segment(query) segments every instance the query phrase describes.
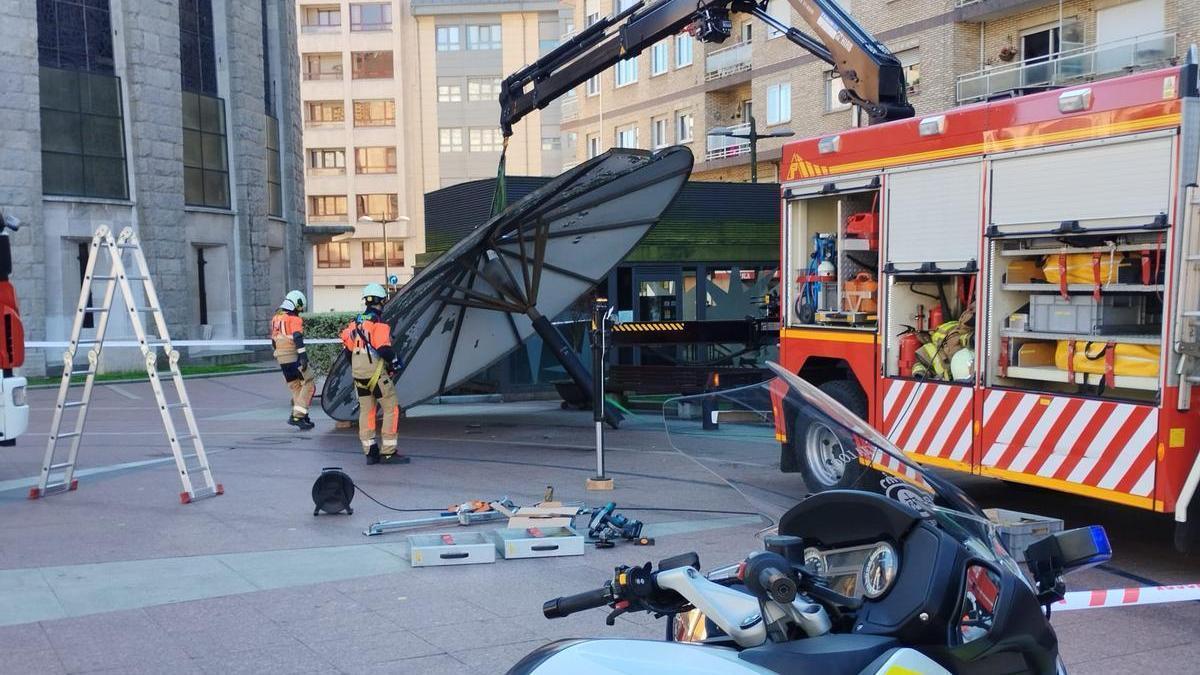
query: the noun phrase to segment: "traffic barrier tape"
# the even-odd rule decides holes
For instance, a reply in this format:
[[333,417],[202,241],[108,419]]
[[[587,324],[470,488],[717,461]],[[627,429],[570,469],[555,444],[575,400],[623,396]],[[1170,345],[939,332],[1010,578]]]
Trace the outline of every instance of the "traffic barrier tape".
[[1053,612],[1112,607],[1118,607],[1192,601],[1200,601],[1200,583],[1190,584],[1093,590],[1068,592],[1065,599],[1053,604],[1051,608]]
[[[170,344],[175,347],[219,347],[242,346],[271,346],[272,342],[268,339],[215,339],[213,340],[171,340]],[[46,348],[65,348],[71,345],[66,341],[28,341],[24,343],[27,349]],[[139,347],[139,343],[135,340],[121,339],[123,340],[104,340],[104,347]],[[306,345],[333,344],[340,344],[341,340],[337,338],[309,338],[304,341]],[[150,338],[157,341],[157,337]]]

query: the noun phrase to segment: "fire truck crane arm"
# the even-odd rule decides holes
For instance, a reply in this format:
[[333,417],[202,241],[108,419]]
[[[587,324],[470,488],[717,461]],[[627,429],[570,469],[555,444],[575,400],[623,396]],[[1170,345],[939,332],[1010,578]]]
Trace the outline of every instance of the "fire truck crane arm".
[[872,123],[910,117],[915,113],[906,98],[907,88],[901,63],[884,45],[876,40],[833,0],[786,0],[813,30],[815,37],[789,26],[767,13],[769,0],[641,0],[614,16],[597,21],[531,64],[504,79],[499,97],[501,112],[500,125],[505,137],[511,136],[513,124],[624,59],[632,58],[657,42],[686,30],[702,42],[722,43],[732,35],[731,12],[751,13],[821,60],[831,65],[844,82],[846,98],[864,108]]

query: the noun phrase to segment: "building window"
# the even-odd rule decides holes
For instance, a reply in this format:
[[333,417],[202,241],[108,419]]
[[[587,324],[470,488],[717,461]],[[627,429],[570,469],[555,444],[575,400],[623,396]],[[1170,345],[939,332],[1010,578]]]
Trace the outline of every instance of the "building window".
[[345,150],[341,148],[316,148],[308,150],[308,163],[309,173],[313,175],[340,175],[345,173]]
[[109,4],[107,0],[37,0],[37,8],[39,64],[44,67],[92,72],[113,75],[115,71],[112,30]]
[[355,149],[355,166],[357,174],[383,174],[396,173],[396,148],[390,146],[382,147],[363,147]]
[[[791,26],[791,5],[787,2],[775,2],[769,4],[767,8],[768,14],[784,25]],[[767,33],[768,40],[782,36],[784,33],[772,27],[768,26]]]
[[463,134],[461,128],[441,128],[439,131],[439,151],[443,153],[450,152],[463,152]]
[[600,155],[600,140],[598,134],[589,134],[586,139],[586,144],[587,158],[590,159]]
[[501,82],[500,78],[469,78],[467,83],[468,91],[468,100],[473,102],[488,101],[497,102],[500,91]]
[[114,69],[111,23],[107,1],[89,3],[88,11],[75,2],[39,0],[37,4],[40,103],[43,194],[126,199],[128,195],[123,125],[119,79],[112,76]]
[[315,28],[336,27],[341,25],[340,16],[340,8],[335,5],[330,6],[307,6],[303,8],[303,26],[307,28]]
[[344,103],[340,101],[310,101],[305,104],[308,126],[331,125],[335,124],[339,125],[344,124]]
[[343,195],[317,195],[308,197],[309,213],[309,217],[320,218],[345,218],[347,215],[347,197]]
[[266,136],[266,150],[268,197],[268,215],[278,217],[283,216],[282,178],[279,121],[268,114],[265,118],[267,131]]
[[600,20],[601,16],[600,9],[600,4],[599,0],[585,0],[585,27],[591,26]]
[[386,244],[382,241],[362,241],[363,267],[382,267],[386,266],[397,267],[404,265],[403,242],[399,240],[388,240]]
[[217,95],[217,77],[213,25],[212,0],[187,0],[179,2],[181,85],[183,90],[213,96]]
[[600,92],[600,75],[595,75],[587,80],[585,87],[586,95],[589,96],[597,96]]
[[637,56],[617,62],[615,69],[615,87],[619,87],[631,84],[636,83],[638,78],[638,59]]
[[669,120],[664,117],[651,119],[651,141],[653,150],[665,147],[669,144]]
[[661,75],[668,71],[669,59],[669,49],[666,41],[654,44],[651,49],[651,76]]
[[630,125],[630,126],[616,129],[615,138],[616,141],[615,146],[621,148],[638,148],[638,129],[637,125]]
[[391,15],[391,5],[387,3],[364,3],[350,5],[351,31],[375,31],[390,30],[392,22]]
[[692,113],[678,113],[676,120],[676,128],[677,141],[680,143],[687,143],[693,141],[694,125],[694,118]]
[[503,143],[502,136],[498,129],[490,128],[484,129],[474,128],[469,130],[469,149],[473,152],[501,152]]
[[304,80],[343,80],[343,74],[342,53],[314,53],[304,55]]
[[841,99],[841,93],[845,88],[842,80],[835,70],[825,72],[825,108],[826,112],[834,112],[846,110],[850,108],[851,104],[848,100],[844,103]]
[[915,95],[919,93],[920,85],[920,73],[919,48],[913,48],[897,53],[896,56],[900,61],[904,72],[908,95]]
[[[269,36],[270,22],[267,7],[267,0],[260,0],[261,37],[263,53],[264,99],[266,113],[273,118],[276,114],[272,82],[272,70],[270,57],[271,49]],[[276,119],[272,123],[278,124]]]
[[182,93],[183,103],[183,155],[185,186],[185,203],[189,205],[217,208],[228,208],[230,204],[228,184],[228,167],[226,151],[226,127],[223,99],[186,91]]
[[366,52],[352,52],[352,79],[389,79],[394,76],[393,51],[368,51]]
[[543,151],[557,151],[561,149],[561,139],[558,137],[543,137],[541,145]]
[[357,100],[353,101],[354,111],[354,127],[385,126],[395,126],[395,104],[393,99],[369,99],[367,100]]
[[691,35],[685,34],[680,34],[675,37],[676,58],[675,61],[676,68],[688,66],[692,64],[693,60],[693,39]]
[[767,87],[767,125],[775,125],[790,121],[791,117],[791,83],[780,83]]
[[377,222],[390,221],[395,221],[398,215],[398,194],[379,194],[361,194],[356,196],[357,215],[361,217],[366,216]]
[[501,48],[501,28],[499,24],[492,24],[488,25],[467,25],[467,50],[497,50]]
[[450,84],[438,84],[438,101],[443,103],[462,102],[462,86],[458,83]]
[[344,269],[350,267],[349,246],[349,242],[328,242],[315,245],[317,264],[317,268],[328,269]]
[[460,26],[440,26],[435,29],[436,43],[436,50],[441,52],[450,51],[457,51],[461,49],[460,30]]

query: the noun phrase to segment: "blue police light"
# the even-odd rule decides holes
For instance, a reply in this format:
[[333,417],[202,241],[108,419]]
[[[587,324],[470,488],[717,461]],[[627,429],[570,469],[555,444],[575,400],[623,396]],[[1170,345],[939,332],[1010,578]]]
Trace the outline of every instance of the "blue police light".
[[1104,527],[1099,525],[1094,525],[1087,528],[1091,535],[1095,552],[1085,564],[1089,566],[1109,561],[1112,557],[1112,548]]

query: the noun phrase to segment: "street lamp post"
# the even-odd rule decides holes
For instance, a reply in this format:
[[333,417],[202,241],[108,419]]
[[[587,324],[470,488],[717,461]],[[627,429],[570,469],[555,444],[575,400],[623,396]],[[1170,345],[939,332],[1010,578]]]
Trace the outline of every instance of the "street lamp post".
[[784,128],[776,131],[763,134],[758,133],[755,117],[751,115],[749,119],[749,131],[736,130],[735,127],[717,127],[709,130],[708,135],[748,140],[750,145],[751,183],[758,183],[757,155],[757,144],[760,139],[790,137],[796,134],[789,128]]
[[404,215],[393,219],[384,218],[380,220],[377,220],[368,215],[364,215],[357,220],[361,223],[375,223],[381,226],[384,250],[384,265],[385,287],[391,287],[389,268],[390,253],[388,248],[387,225],[399,222],[406,222],[410,219]]

